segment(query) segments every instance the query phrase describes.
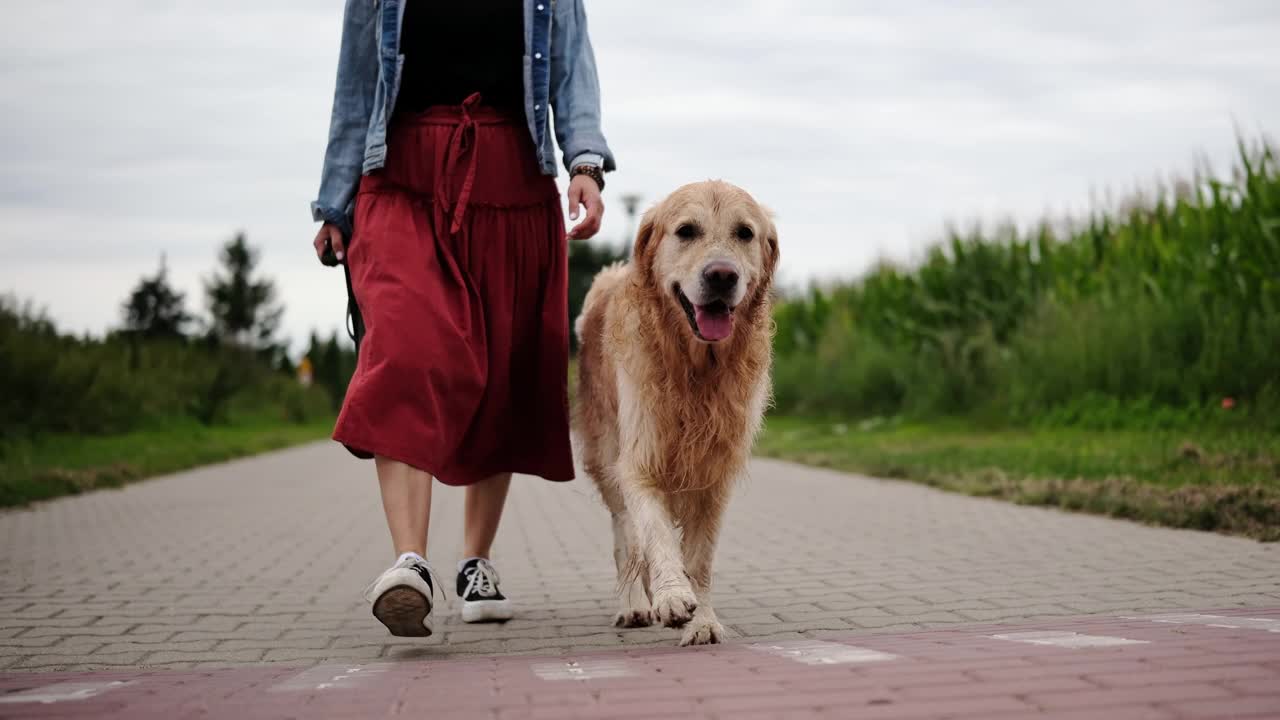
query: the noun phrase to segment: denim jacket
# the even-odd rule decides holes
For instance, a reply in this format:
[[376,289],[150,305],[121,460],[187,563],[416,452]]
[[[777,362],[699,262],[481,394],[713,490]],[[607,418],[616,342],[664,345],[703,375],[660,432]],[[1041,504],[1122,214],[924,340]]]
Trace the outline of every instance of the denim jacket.
[[[335,223],[349,237],[355,192],[362,175],[385,165],[387,127],[395,105],[404,57],[398,50],[405,0],[346,0],[329,135],[318,198],[311,203],[313,220]],[[553,117],[556,140],[564,156],[566,169],[588,163],[612,172],[616,165],[600,128],[599,83],[582,0],[523,0],[525,48],[523,66],[526,118],[543,174],[556,175],[555,153],[547,133],[549,109]]]

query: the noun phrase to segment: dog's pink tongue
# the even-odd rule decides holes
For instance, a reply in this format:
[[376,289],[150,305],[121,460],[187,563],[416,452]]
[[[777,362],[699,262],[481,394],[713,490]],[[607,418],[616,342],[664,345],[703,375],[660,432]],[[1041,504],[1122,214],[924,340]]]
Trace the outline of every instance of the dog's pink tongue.
[[728,337],[732,330],[733,320],[731,314],[726,312],[712,312],[700,307],[695,307],[695,320],[702,338],[709,341],[717,341]]

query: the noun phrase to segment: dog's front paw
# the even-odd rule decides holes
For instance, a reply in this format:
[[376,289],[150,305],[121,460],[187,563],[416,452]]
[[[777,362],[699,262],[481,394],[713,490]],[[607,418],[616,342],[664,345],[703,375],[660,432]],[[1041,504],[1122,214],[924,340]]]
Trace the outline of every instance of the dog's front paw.
[[709,619],[699,618],[686,625],[680,642],[680,646],[719,644],[725,639],[725,629],[715,618]]
[[686,585],[682,587],[678,587],[656,591],[653,598],[653,615],[663,626],[674,628],[682,627],[691,620],[697,607],[697,599],[691,589]]
[[648,609],[639,609],[633,608],[618,612],[614,617],[613,623],[615,627],[624,628],[637,628],[650,626],[653,622],[653,613]]

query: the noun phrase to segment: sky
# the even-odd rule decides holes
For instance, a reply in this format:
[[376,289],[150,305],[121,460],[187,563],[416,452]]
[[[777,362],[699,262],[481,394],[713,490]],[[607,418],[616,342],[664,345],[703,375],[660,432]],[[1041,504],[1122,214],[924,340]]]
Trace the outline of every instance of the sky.
[[[1274,0],[1051,2],[848,1],[716,2],[585,0],[601,81],[604,130],[620,169],[608,176],[601,241],[620,243],[631,230],[619,196],[639,192],[646,207],[682,183],[716,177],[738,184],[775,212],[780,236],[783,286],[852,278],[881,260],[911,262],[952,223],[1034,220],[1086,212],[1104,196],[1189,173],[1197,156],[1224,173],[1233,159],[1236,128],[1250,138],[1280,130],[1280,8]],[[120,324],[120,304],[141,275],[153,273],[162,254],[191,311],[204,312],[201,279],[213,270],[218,247],[240,230],[262,253],[261,271],[274,278],[285,307],[284,332],[297,346],[313,329],[325,334],[341,326],[346,299],[342,273],[319,265],[309,245],[316,229],[307,210],[318,186],[331,106],[342,0],[112,0],[43,0],[8,6],[0,39],[0,291],[42,307],[67,331],[98,333]]]

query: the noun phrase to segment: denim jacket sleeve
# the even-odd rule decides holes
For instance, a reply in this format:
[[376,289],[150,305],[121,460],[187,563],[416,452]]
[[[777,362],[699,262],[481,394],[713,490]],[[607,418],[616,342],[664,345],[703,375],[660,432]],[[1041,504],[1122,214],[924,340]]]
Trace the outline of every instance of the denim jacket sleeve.
[[334,223],[349,237],[355,194],[362,172],[367,133],[373,110],[375,91],[378,80],[377,41],[375,25],[377,18],[376,4],[370,0],[346,0],[329,134],[318,197],[311,205],[313,220]]
[[583,0],[556,0],[552,26],[550,75],[550,94],[556,138],[562,152],[566,170],[583,163],[601,166],[606,172],[616,169],[615,160],[602,134],[599,84],[594,55],[588,32]]

